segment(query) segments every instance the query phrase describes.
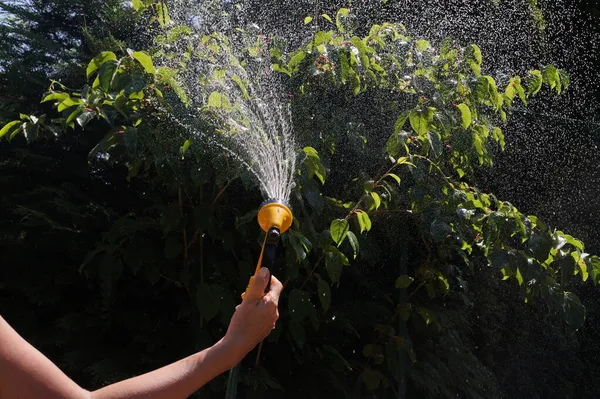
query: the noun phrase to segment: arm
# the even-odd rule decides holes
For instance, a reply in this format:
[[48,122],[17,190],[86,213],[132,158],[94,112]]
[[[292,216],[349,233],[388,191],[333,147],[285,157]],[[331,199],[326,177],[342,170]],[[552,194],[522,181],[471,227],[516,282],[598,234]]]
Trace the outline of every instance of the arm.
[[225,337],[211,347],[181,360],[143,375],[119,382],[90,393],[73,382],[51,362],[22,338],[0,317],[0,398],[18,398],[104,399],[121,398],[125,399],[140,398],[185,398],[223,372],[233,367],[262,340],[268,335],[273,328],[278,317],[277,307],[282,285],[276,278],[271,277],[271,289],[267,294],[263,295],[268,279],[259,275],[253,281],[244,300],[236,309]]

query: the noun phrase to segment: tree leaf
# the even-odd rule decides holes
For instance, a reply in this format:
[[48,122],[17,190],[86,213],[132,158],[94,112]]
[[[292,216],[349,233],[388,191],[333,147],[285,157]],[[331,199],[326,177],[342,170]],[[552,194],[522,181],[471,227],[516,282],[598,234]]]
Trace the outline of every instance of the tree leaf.
[[395,134],[399,134],[404,126],[407,119],[409,115],[409,111],[403,111],[398,117],[395,124],[394,129]]
[[211,107],[213,108],[217,108],[218,109],[222,107],[222,97],[220,93],[215,91],[213,91],[209,96],[207,104]]
[[432,152],[435,157],[439,157],[441,154],[443,150],[443,145],[440,138],[439,133],[438,133],[434,131],[428,131],[427,134],[428,139]]
[[12,121],[6,124],[0,131],[0,138],[1,138],[10,132],[13,128],[21,123],[20,119],[15,121]]
[[109,60],[103,64],[100,68],[99,75],[98,77],[100,86],[104,92],[108,93],[110,91],[113,79],[118,67],[117,61]]
[[384,378],[380,371],[369,369],[365,369],[361,375],[363,381],[369,390],[374,390],[378,388]]
[[371,196],[373,199],[375,204],[375,208],[376,210],[380,207],[381,203],[381,197],[375,192],[371,192]]
[[361,230],[361,233],[366,230],[366,231],[370,231],[371,227],[372,226],[371,221],[367,213],[363,211],[359,211],[356,213],[358,222]]
[[324,280],[323,279],[319,279],[317,287],[317,292],[322,306],[325,312],[329,309],[331,302],[331,292],[329,284]]
[[344,266],[349,264],[347,257],[336,248],[334,247],[328,247],[325,253],[325,257],[326,269],[330,279],[333,284],[339,283],[342,272]]
[[550,236],[546,233],[537,233],[532,235],[528,241],[529,250],[534,257],[536,259],[540,262],[544,262],[548,257],[551,247],[552,249],[553,241]]
[[356,259],[359,252],[359,244],[358,240],[356,236],[352,231],[348,231],[347,235],[348,239],[349,242],[353,250],[354,255],[352,259]]
[[348,17],[349,13],[349,9],[345,8],[340,8],[336,15],[336,26],[341,34],[345,32],[344,27],[341,20],[341,17]]
[[595,284],[599,284],[600,282],[600,259],[596,256],[590,256],[585,259],[588,271],[592,276],[592,280]]
[[88,78],[105,63],[108,61],[114,61],[118,58],[116,56],[113,52],[107,51],[101,53],[91,60],[87,67],[86,74],[87,78]]
[[575,294],[571,292],[564,292],[564,297],[563,310],[565,318],[568,324],[576,330],[582,327],[585,321],[586,317],[586,309]]
[[330,232],[333,240],[337,245],[339,247],[345,238],[349,230],[349,224],[347,220],[343,219],[336,219],[331,222],[330,228]]
[[190,147],[192,143],[193,142],[189,139],[187,139],[184,143],[181,148],[181,155],[183,160],[185,156],[185,154]]
[[462,125],[465,129],[469,127],[471,125],[472,121],[472,117],[470,109],[466,104],[462,103],[457,105],[457,107],[460,111],[461,113]]
[[76,120],[79,125],[83,128],[92,120],[94,119],[94,117],[98,114],[94,111],[92,111],[84,110],[81,114],[77,116]]
[[472,44],[468,46],[467,47],[465,53],[465,59],[468,61],[472,61],[476,63],[479,67],[482,63],[482,54],[480,49],[477,45],[473,44]]
[[401,180],[399,176],[393,173],[389,173],[383,176],[385,177],[389,177],[393,178],[399,185],[401,182]]
[[155,74],[157,72],[156,71],[154,67],[153,62],[150,56],[144,52],[139,51],[131,54],[131,56],[139,62],[147,73],[151,74]]
[[313,19],[311,16],[308,16],[304,18],[304,23],[305,25],[310,23]]
[[54,100],[61,102],[71,97],[70,96],[70,95],[66,93],[52,93],[43,98],[44,99],[40,102],[43,103]]
[[542,74],[539,70],[534,70],[529,72],[530,78],[528,86],[527,94],[530,95],[534,95],[538,93],[542,87],[543,83],[543,79]]
[[417,51],[422,53],[431,48],[431,45],[429,41],[420,39],[422,40],[417,40],[416,45],[416,47]]
[[164,1],[160,1],[156,3],[156,11],[158,16],[158,20],[161,27],[165,27],[169,25],[171,20],[170,21],[170,17],[166,3]]
[[410,276],[406,275],[401,275],[403,276],[398,277],[395,283],[395,287],[399,289],[405,289],[409,287],[414,281],[414,278]]
[[321,16],[329,22],[333,24],[333,20],[332,19],[329,15],[324,13],[325,14],[321,14]]
[[425,135],[430,129],[431,122],[433,119],[434,113],[433,108],[429,107],[419,111],[415,110],[411,111],[409,115],[410,124],[414,131],[419,135]]

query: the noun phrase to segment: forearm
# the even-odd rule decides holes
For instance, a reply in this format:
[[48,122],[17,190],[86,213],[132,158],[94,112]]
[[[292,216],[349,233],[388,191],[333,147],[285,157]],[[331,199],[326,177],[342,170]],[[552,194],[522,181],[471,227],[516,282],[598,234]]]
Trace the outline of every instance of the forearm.
[[145,374],[107,386],[91,393],[91,399],[112,399],[121,398],[125,399],[144,398],[160,399],[165,398],[171,399],[186,398],[201,387],[217,376],[231,368],[240,360],[239,351],[231,343],[221,340],[213,346],[200,352],[161,368]]

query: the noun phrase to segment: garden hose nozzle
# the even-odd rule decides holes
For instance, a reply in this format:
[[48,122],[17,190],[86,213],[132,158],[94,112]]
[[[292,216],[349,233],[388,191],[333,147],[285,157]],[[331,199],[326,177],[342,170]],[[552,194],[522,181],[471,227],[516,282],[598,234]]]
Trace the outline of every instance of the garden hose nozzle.
[[[256,275],[262,267],[267,267],[271,273],[275,262],[276,251],[279,244],[281,235],[289,229],[293,220],[293,215],[286,201],[278,199],[268,199],[261,204],[258,214],[258,221],[261,228],[266,233],[258,262],[254,275],[250,278],[249,287]],[[267,288],[268,291],[270,284],[270,276],[269,276]],[[248,289],[247,287],[246,292],[242,293],[242,298],[244,298]]]

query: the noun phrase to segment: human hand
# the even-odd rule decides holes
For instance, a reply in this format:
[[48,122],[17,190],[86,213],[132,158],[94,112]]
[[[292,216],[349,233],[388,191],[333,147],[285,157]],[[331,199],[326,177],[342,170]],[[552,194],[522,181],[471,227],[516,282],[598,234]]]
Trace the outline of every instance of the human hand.
[[279,315],[278,310],[278,301],[283,287],[280,281],[271,275],[271,283],[269,292],[264,293],[268,280],[270,274],[268,268],[261,268],[251,281],[241,304],[236,307],[236,310],[231,320],[226,334],[224,340],[232,345],[236,350],[236,354],[240,360],[260,342],[265,339],[274,328]]

